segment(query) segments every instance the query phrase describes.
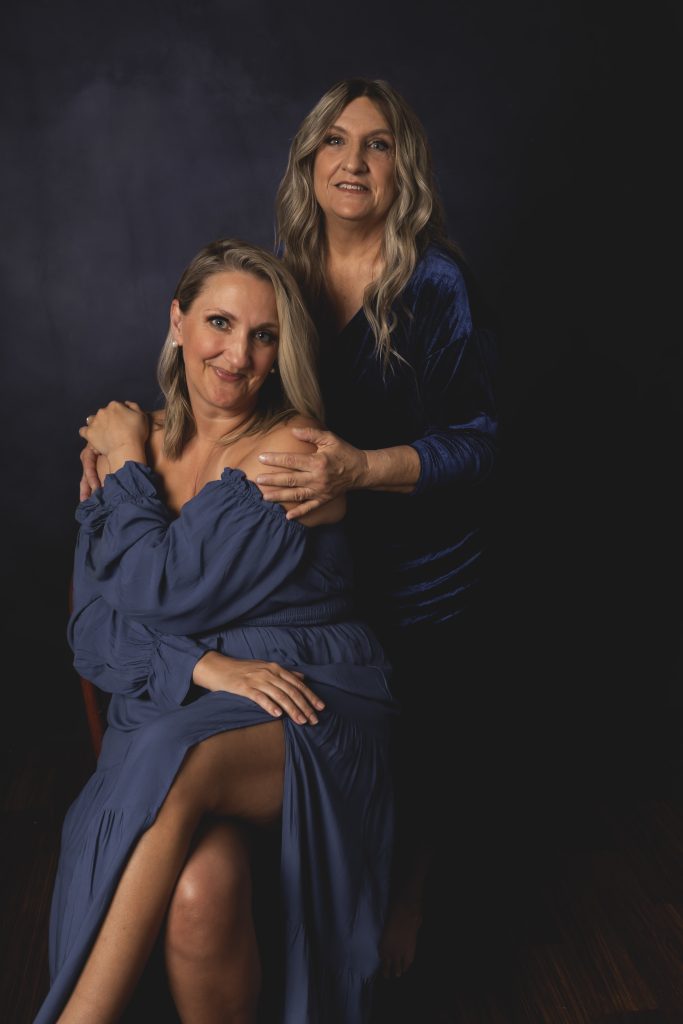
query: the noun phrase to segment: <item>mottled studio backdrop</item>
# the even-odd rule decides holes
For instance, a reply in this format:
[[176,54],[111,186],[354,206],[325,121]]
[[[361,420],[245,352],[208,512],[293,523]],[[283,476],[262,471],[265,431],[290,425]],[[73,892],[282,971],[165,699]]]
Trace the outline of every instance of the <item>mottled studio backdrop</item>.
[[273,0],[62,3],[27,1],[5,11],[1,35],[2,175],[2,537],[4,647],[3,732],[11,748],[32,730],[83,734],[82,708],[64,637],[81,443],[76,431],[86,415],[111,396],[155,405],[154,363],[166,329],[168,301],[183,265],[208,240],[231,233],[270,246],[273,238],[273,200],[291,138],[302,117],[327,87],[352,73],[387,78],[413,105],[428,129],[452,235],[460,242],[501,320],[503,453],[492,532],[489,659],[480,684],[490,692],[490,711],[512,713],[511,728],[524,721],[543,775],[545,757],[620,768],[646,761],[679,711],[680,511],[674,499],[679,467],[680,378],[674,369],[680,346],[676,143],[680,52],[677,5],[525,0],[421,0],[401,16],[397,3],[283,3]]

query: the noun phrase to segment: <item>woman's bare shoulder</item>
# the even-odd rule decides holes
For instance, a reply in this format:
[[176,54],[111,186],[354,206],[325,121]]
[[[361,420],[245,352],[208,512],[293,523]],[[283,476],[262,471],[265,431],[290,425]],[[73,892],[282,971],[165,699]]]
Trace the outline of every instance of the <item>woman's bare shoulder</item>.
[[316,449],[314,444],[297,438],[292,432],[293,428],[309,428],[317,430],[324,429],[319,422],[311,417],[297,414],[284,422],[281,422],[261,436],[260,440],[259,452],[271,451],[314,454]]
[[[267,452],[289,453],[293,455],[315,455],[317,450],[315,444],[297,438],[292,432],[293,428],[311,428],[317,431],[325,429],[320,423],[311,417],[298,414],[279,424],[258,437],[258,443],[253,447],[249,457],[240,465],[251,480],[264,471],[264,466],[258,459],[259,454]],[[346,512],[346,497],[342,496],[327,502],[297,520],[304,526],[313,526],[334,523],[343,519]],[[287,510],[294,508],[299,503],[283,501],[279,503]]]

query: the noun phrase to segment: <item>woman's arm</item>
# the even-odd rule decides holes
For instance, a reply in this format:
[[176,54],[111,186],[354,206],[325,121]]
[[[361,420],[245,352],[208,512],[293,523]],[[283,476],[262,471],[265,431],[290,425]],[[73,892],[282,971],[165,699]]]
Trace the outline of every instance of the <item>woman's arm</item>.
[[206,641],[160,633],[117,613],[99,596],[92,596],[72,612],[68,627],[68,639],[74,653],[74,666],[79,673],[106,692],[138,697],[144,696],[161,709],[170,709],[183,703],[192,682],[209,691],[234,693],[252,700],[276,718],[285,713],[299,724],[317,722],[316,710],[324,709],[324,703],[305,685],[303,674],[275,663],[254,659],[235,659],[213,650]]
[[296,439],[316,446],[316,453],[299,455],[291,442],[288,452],[267,451],[258,456],[263,465],[280,467],[287,472],[270,474],[259,473],[255,478],[266,500],[282,502],[288,510],[287,517],[307,522],[313,514],[322,514],[328,503],[337,501],[350,490],[366,489],[410,493],[414,488],[420,476],[421,460],[416,450],[408,445],[372,450],[357,449],[330,431],[316,428],[292,428],[292,434]]
[[495,461],[497,424],[491,371],[492,347],[489,334],[473,328],[463,279],[454,266],[452,272],[434,280],[427,280],[414,300],[410,328],[416,375],[427,422],[423,435],[410,444],[375,450],[359,450],[328,431],[295,431],[296,436],[316,444],[317,452],[310,456],[264,452],[260,457],[264,465],[282,468],[285,472],[259,474],[255,479],[267,500],[300,502],[287,516],[297,519],[347,490],[361,489],[382,490],[415,495],[452,482],[473,483],[489,475]]
[[190,637],[163,634],[128,619],[110,607],[102,597],[91,593],[87,597],[74,594],[74,608],[67,627],[67,637],[74,655],[74,666],[79,674],[106,692],[138,697],[145,695],[160,706],[171,707],[180,705],[187,694],[199,661],[211,649],[207,645]]
[[75,573],[91,580],[110,606],[131,618],[165,632],[177,634],[202,634],[257,613],[261,605],[294,571],[305,551],[307,530],[299,524],[288,522],[281,508],[263,500],[241,471],[225,469],[220,480],[209,482],[175,519],[160,497],[153,472],[138,463],[127,461],[122,469],[106,477],[103,487],[77,508],[80,526]]

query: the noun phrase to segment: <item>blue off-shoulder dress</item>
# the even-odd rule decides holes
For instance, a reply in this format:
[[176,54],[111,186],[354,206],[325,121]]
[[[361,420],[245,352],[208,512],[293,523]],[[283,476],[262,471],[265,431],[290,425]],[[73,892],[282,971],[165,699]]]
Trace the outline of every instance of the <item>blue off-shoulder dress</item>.
[[66,814],[50,924],[51,987],[35,1024],[56,1021],[82,969],[132,849],[157,814],[189,748],[217,733],[274,720],[250,699],[223,692],[207,692],[188,703],[192,666],[205,650],[217,650],[234,657],[271,660],[300,673],[327,704],[315,726],[297,724],[283,716],[286,755],[281,836],[281,870],[284,976],[281,1024],[361,1024],[369,1015],[372,981],[379,962],[377,948],[386,902],[392,842],[392,797],[387,758],[388,729],[396,708],[388,683],[390,668],[375,634],[354,616],[349,577],[350,558],[342,525],[308,528],[286,518],[281,506],[264,501],[257,487],[239,470],[227,469],[173,516],[159,496],[155,475],[146,467],[130,461],[78,508],[79,531],[74,567],[74,609],[68,629],[77,668],[112,693],[102,751],[95,772]]

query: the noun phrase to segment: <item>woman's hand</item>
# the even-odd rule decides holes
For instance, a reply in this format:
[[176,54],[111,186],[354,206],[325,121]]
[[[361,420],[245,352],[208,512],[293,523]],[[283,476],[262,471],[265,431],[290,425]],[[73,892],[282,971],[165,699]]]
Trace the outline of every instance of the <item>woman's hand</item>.
[[79,429],[79,435],[84,438],[95,452],[107,458],[110,472],[115,472],[128,460],[146,463],[146,453],[145,448],[150,429],[150,419],[137,403],[112,401],[104,408],[99,409],[97,413],[86,418],[86,425]]
[[299,439],[315,445],[317,449],[315,454],[306,454],[279,452],[259,454],[259,461],[268,466],[281,467],[284,472],[261,473],[254,479],[266,500],[279,502],[296,502],[297,506],[287,512],[287,519],[299,518],[335,498],[342,496],[349,490],[363,487],[368,464],[366,452],[355,448],[329,431],[307,427],[292,429],[292,433]]
[[280,717],[284,711],[294,722],[317,724],[318,718],[315,711],[324,709],[324,702],[303,683],[303,673],[290,671],[273,662],[236,659],[214,652],[207,652],[196,664],[193,674],[193,682],[207,690],[230,692],[250,699],[274,717]]
[[86,444],[80,454],[80,458],[82,465],[82,476],[80,481],[79,494],[79,501],[87,500],[95,490],[102,486],[102,482],[99,477],[97,470],[98,453],[91,444]]

